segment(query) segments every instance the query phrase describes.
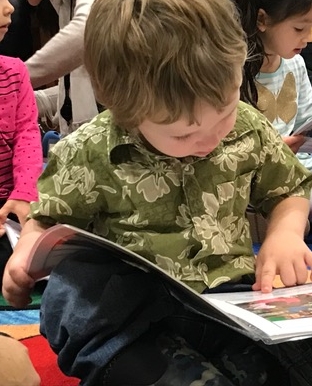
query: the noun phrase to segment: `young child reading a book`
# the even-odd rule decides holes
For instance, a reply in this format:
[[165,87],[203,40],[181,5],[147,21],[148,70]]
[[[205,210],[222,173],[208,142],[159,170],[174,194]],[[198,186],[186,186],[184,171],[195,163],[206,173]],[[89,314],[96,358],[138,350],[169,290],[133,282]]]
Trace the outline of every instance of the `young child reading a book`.
[[[311,35],[312,21],[312,0],[277,0],[273,1],[267,0],[252,1],[246,0],[235,0],[241,15],[243,28],[247,34],[250,58],[246,61],[244,71],[244,78],[242,86],[242,99],[253,104],[266,116],[283,137],[285,141],[290,147],[296,153],[305,140],[303,135],[292,135],[301,125],[312,118],[312,89],[305,64],[300,52],[305,47]],[[312,169],[312,154],[298,152],[297,157],[307,168]]]
[[[5,233],[4,224],[8,216],[11,216],[23,226],[29,211],[30,202],[38,198],[36,183],[43,167],[42,155],[41,138],[37,122],[38,114],[33,91],[26,68],[21,60],[0,55],[0,167],[1,171],[0,176],[0,283],[2,283],[2,276],[6,262],[12,253],[11,245]],[[14,9],[8,0],[0,0],[0,41],[4,38],[9,26],[12,13]]]
[[[245,36],[232,0],[96,0],[91,10],[85,33],[86,55],[85,61],[99,99],[109,109],[56,144],[52,149],[48,164],[39,181],[40,200],[32,205],[31,216],[7,265],[4,277],[3,294],[12,305],[22,307],[29,302],[34,280],[27,272],[31,248],[46,228],[56,223],[68,223],[93,232],[136,252],[199,292],[250,289],[270,293],[275,275],[279,274],[285,286],[304,284],[308,276],[307,265],[312,265],[312,254],[302,239],[307,219],[312,177],[262,114],[249,105],[239,101],[243,67],[247,52]],[[41,330],[58,356],[58,363],[65,374],[79,377],[83,386],[154,385],[203,385],[208,386],[309,385],[312,378],[311,339],[267,347],[197,313],[184,299],[176,299],[167,283],[116,258],[113,251],[105,256],[83,248],[73,259],[64,259],[53,271],[42,299]],[[267,236],[255,261],[246,213],[248,203],[270,218]],[[187,340],[195,350],[183,357],[184,364],[178,363],[182,351],[162,344],[159,339],[163,332],[172,329]]]

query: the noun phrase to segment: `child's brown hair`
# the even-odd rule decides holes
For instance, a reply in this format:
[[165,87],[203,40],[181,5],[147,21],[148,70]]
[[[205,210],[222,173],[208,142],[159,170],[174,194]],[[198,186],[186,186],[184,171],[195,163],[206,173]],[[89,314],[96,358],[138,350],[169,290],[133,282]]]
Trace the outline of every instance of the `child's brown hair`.
[[86,24],[85,39],[85,63],[91,77],[98,100],[111,110],[116,123],[125,128],[135,128],[146,118],[159,123],[171,123],[185,116],[194,123],[194,104],[196,100],[204,100],[219,110],[227,104],[228,95],[240,84],[242,67],[246,58],[246,50],[245,36],[240,24],[236,10],[231,0],[95,0]]

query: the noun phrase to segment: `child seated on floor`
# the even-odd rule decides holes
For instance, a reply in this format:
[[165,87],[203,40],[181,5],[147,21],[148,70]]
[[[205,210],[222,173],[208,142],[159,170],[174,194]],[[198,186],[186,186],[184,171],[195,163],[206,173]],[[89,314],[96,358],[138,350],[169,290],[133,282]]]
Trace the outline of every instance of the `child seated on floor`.
[[[3,293],[8,302],[15,306],[24,306],[29,302],[34,280],[27,273],[27,260],[31,247],[46,228],[56,223],[67,223],[92,231],[140,254],[200,292],[248,289],[271,292],[274,276],[279,273],[284,286],[304,284],[308,276],[307,265],[312,265],[312,253],[302,240],[309,209],[309,197],[312,181],[312,175],[297,159],[265,117],[251,106],[239,101],[242,72],[247,53],[245,36],[232,0],[96,0],[91,10],[85,31],[86,64],[99,100],[109,109],[56,144],[51,150],[48,164],[39,181],[40,202],[32,204],[31,215],[5,271]],[[312,377],[311,339],[268,346],[256,342],[196,313],[191,305],[176,299],[162,280],[129,265],[110,255],[97,256],[83,252],[75,259],[65,259],[52,272],[42,299],[41,314],[41,330],[58,356],[58,363],[65,374],[80,377],[82,386],[155,385],[188,386],[193,383],[208,386],[310,385]],[[179,352],[160,346],[158,337],[165,331],[174,329],[197,351],[202,368],[195,367],[191,357],[182,370],[176,363]],[[270,218],[267,235],[255,261],[249,227],[245,214],[249,203]]]
[[285,141],[296,154],[299,159],[307,168],[312,169],[312,155],[307,153],[297,152],[306,139],[301,135],[291,135],[301,125],[312,118],[312,90],[304,60],[300,54],[301,50],[305,47],[311,36],[312,18],[312,0],[277,0],[273,1],[267,0],[254,1],[246,0],[235,0],[241,16],[242,24],[247,35],[250,59],[245,62],[241,98],[257,107],[264,114],[283,137]]

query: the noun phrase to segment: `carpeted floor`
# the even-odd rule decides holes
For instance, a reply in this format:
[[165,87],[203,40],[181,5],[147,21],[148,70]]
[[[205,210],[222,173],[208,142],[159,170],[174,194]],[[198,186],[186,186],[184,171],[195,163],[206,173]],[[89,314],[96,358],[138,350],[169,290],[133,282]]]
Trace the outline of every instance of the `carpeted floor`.
[[41,378],[41,386],[76,386],[79,384],[79,380],[75,378],[66,377],[59,369],[57,365],[57,360],[56,356],[52,351],[49,346],[46,340],[42,336],[38,335],[33,337],[20,340],[28,348],[30,357],[37,371]]

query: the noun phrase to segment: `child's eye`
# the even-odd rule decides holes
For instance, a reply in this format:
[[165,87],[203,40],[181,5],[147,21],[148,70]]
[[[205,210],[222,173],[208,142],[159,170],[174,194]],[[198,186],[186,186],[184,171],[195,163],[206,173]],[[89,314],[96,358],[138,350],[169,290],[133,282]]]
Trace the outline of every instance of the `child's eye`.
[[303,28],[295,28],[295,31],[298,32],[302,32],[303,30]]
[[187,135],[181,136],[172,137],[176,140],[181,141],[182,141],[186,140],[192,135],[188,134]]

